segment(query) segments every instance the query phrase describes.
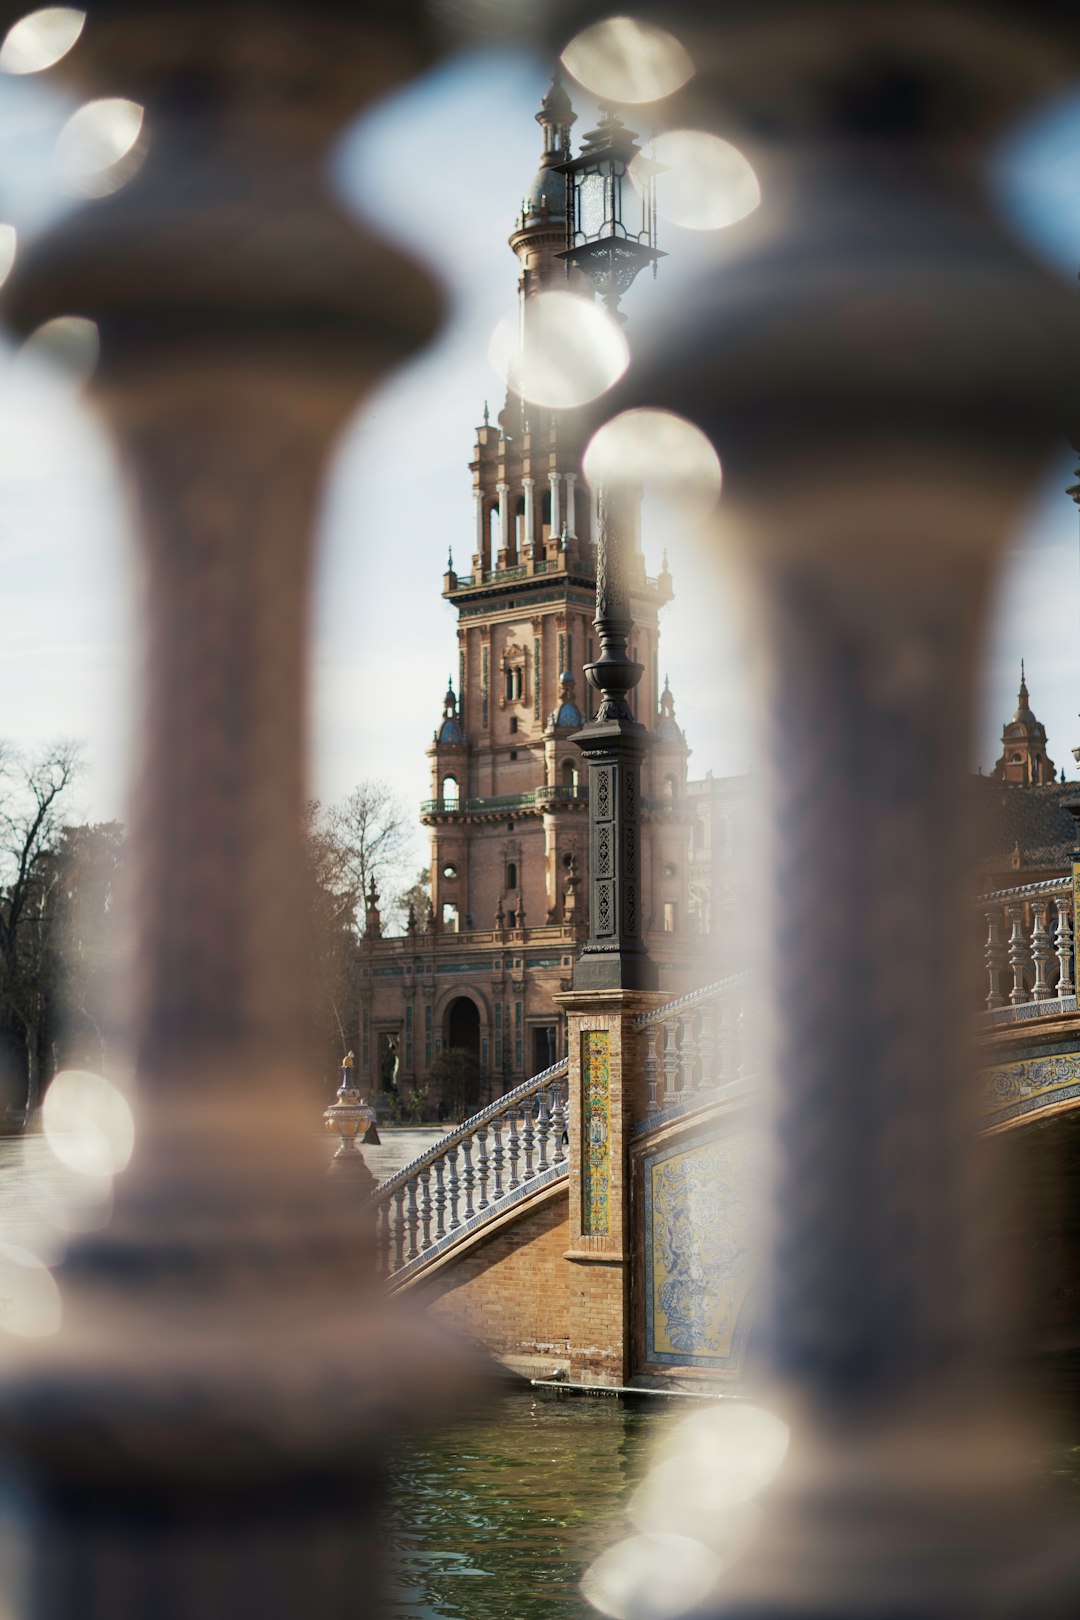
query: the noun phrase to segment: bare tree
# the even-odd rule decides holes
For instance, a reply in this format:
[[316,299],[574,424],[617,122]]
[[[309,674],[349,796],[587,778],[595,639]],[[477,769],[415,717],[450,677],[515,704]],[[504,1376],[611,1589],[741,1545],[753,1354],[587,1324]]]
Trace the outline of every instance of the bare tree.
[[325,830],[336,846],[344,873],[355,892],[358,912],[363,909],[365,895],[372,881],[387,900],[408,882],[403,871],[414,857],[416,837],[412,821],[399,797],[384,782],[364,781],[326,816]]
[[40,1100],[42,1044],[50,976],[51,926],[60,872],[54,856],[61,827],[64,801],[82,768],[80,749],[73,742],[57,742],[35,759],[26,759],[9,744],[0,748],[0,1013],[8,1029],[18,1034],[25,1049],[28,1110],[36,1109]]

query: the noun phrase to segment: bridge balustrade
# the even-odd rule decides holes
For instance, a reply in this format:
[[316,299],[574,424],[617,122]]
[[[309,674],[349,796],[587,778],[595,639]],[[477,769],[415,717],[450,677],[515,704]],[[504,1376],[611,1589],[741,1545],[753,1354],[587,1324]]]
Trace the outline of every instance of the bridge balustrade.
[[[482,1109],[377,1188],[373,1195],[379,1272],[398,1282],[545,1185],[568,1174],[569,1065],[565,1058]],[[641,1041],[630,1059],[644,1076],[644,1114],[635,1124],[636,1135],[658,1127],[694,1108],[732,1097],[749,1084],[754,1064],[746,1014],[750,975],[742,973],[661,1005],[633,1020]]]
[[988,985],[982,1022],[994,1025],[1077,1010],[1073,954],[1074,946],[1072,880],[1067,877],[996,891],[980,896],[977,903],[986,924],[984,959]]
[[381,1185],[373,1195],[380,1275],[391,1275],[445,1248],[567,1170],[568,1064],[564,1058],[478,1112]]

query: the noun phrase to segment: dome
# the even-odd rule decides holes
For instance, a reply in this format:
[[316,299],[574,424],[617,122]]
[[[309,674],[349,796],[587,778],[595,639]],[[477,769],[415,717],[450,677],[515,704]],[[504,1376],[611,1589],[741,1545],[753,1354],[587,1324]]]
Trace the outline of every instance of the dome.
[[438,734],[438,742],[442,744],[463,742],[464,738],[460,724],[456,717],[449,717],[443,721]]
[[566,211],[566,177],[548,166],[542,166],[538,171],[526,195],[522,212],[522,219],[524,224],[542,217],[554,220],[564,220]]
[[558,710],[555,716],[555,727],[577,727],[583,723],[580,712],[572,702],[564,702]]

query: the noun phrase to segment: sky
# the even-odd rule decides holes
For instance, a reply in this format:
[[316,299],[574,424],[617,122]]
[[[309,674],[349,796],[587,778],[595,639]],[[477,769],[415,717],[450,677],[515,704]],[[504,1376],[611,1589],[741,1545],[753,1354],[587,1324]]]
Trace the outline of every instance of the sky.
[[[463,568],[473,548],[470,452],[486,398],[497,412],[504,390],[486,355],[494,325],[514,305],[517,265],[505,241],[539,158],[539,134],[533,116],[550,74],[535,59],[491,49],[455,59],[345,131],[332,157],[329,180],[347,206],[430,265],[449,290],[451,312],[438,342],[387,381],[344,434],[330,469],[321,518],[312,625],[312,793],[330,803],[367,777],[388,780],[409,807],[428,796],[428,747],[456,652],[453,611],[439,596],[448,547]],[[90,409],[72,385],[0,350],[0,734],[30,751],[57,735],[83,740],[89,765],[78,810],[89,819],[123,818],[131,750],[137,619],[130,532],[119,469]],[[1028,520],[1008,550],[983,673],[983,716],[974,764],[994,765],[1002,722],[1015,706],[1020,657],[1025,657],[1033,707],[1048,729],[1050,755],[1075,778],[1071,748],[1080,745],[1080,550],[1077,509],[1064,493],[1076,458],[1062,445],[1033,496]],[[726,603],[694,591],[691,545],[665,531],[676,595],[662,622],[661,655],[692,750],[691,773],[742,771],[748,761],[740,622]],[[1047,263],[1070,279],[1080,263],[1080,99],[1050,108],[1001,146],[991,176],[1004,213]],[[52,182],[52,143],[72,106],[46,81],[0,80],[0,216],[29,236],[64,206]],[[657,282],[642,276],[625,301],[630,339],[653,299],[671,295],[713,249],[711,238],[667,226],[661,244],[668,253]],[[711,681],[697,676],[695,648],[713,644]],[[659,565],[659,536],[650,532],[646,513],[645,551],[650,573]],[[584,106],[574,134],[591,126]]]

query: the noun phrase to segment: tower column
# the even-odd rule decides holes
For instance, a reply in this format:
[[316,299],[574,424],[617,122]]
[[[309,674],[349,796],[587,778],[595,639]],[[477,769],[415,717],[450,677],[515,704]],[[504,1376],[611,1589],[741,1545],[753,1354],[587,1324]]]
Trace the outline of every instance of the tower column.
[[576,538],[575,515],[575,492],[576,476],[573,472],[566,475],[566,511],[567,531],[569,538]]
[[522,479],[524,498],[523,537],[522,538],[522,556],[534,556],[535,540],[535,481],[533,477],[527,476]]
[[483,491],[477,487],[474,491],[475,538],[475,553],[477,560],[476,566],[481,570],[488,566],[485,544],[486,537],[484,515]]
[[559,476],[558,472],[551,472],[549,476],[551,507],[550,533],[552,538],[557,538],[561,527]]
[[509,504],[508,500],[509,486],[505,481],[500,481],[497,485],[499,504],[499,547],[497,565],[501,567],[506,565],[510,552],[509,529]]

